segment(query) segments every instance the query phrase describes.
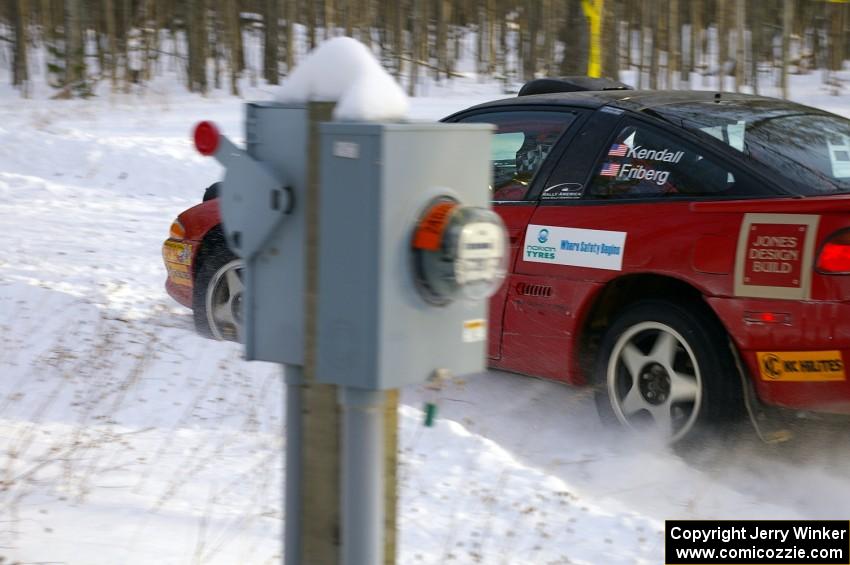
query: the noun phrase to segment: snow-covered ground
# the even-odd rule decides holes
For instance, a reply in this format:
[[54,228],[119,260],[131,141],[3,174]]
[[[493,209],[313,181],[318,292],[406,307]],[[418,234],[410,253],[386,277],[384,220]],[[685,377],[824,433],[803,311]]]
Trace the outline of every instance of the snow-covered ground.
[[[200,119],[213,119],[233,138],[241,137],[242,101],[219,94],[204,98],[182,94],[155,83],[142,93],[78,101],[21,100],[4,86],[0,91],[0,521],[0,561],[86,564],[147,563],[274,563],[281,558],[283,386],[278,366],[242,361],[238,345],[203,340],[193,333],[190,313],[166,296],[159,247],[175,214],[199,201],[203,188],[221,174],[214,161],[197,156],[188,139],[191,126]],[[747,438],[710,447],[690,463],[658,446],[633,444],[602,429],[587,392],[533,379],[493,372],[453,382],[443,393],[437,426],[425,429],[421,422],[422,391],[414,387],[403,391],[401,412],[400,527],[399,564],[659,563],[664,518],[846,518],[850,502],[850,446],[842,433],[813,445],[765,447]],[[412,100],[411,117],[429,120],[500,95],[496,86],[458,80],[450,87],[429,87],[427,97]],[[815,76],[795,77],[795,97],[849,115],[850,101],[821,92]],[[272,92],[256,88],[248,98],[272,98]]]

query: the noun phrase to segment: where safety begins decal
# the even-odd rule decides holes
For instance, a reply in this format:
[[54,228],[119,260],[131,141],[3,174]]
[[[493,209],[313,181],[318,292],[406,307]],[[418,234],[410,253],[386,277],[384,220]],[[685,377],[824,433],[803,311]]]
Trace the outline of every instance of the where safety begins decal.
[[613,270],[621,271],[626,243],[626,232],[536,225],[528,225],[523,251],[524,261]]

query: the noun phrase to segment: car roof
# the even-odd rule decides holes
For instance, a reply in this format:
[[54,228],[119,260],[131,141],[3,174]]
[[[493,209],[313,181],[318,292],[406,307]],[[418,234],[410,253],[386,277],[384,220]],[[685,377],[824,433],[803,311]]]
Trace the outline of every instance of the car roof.
[[[635,111],[641,111],[664,105],[694,102],[772,100],[779,101],[778,99],[760,96],[723,92],[672,90],[666,91],[644,90],[608,90],[606,91],[589,91],[554,93],[513,97],[488,102],[468,108],[447,118],[447,120],[459,114],[471,111],[510,106],[555,106],[559,105],[592,109],[608,106]],[[786,101],[780,101],[785,104],[791,104]]]

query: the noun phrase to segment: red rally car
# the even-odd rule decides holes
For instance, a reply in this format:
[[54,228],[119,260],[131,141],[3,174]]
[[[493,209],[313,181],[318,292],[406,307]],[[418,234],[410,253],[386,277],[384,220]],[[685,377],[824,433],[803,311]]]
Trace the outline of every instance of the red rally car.
[[[726,93],[638,91],[625,90],[566,92],[571,86],[545,80],[528,83],[518,97],[483,104],[447,117],[447,122],[496,124],[492,148],[492,204],[508,228],[511,248],[509,275],[490,305],[489,354],[491,367],[581,385],[593,385],[601,416],[631,429],[661,432],[673,443],[743,413],[745,397],[758,404],[812,411],[850,414],[850,387],[845,370],[850,353],[850,121],[824,111],[776,99]],[[239,263],[223,244],[214,187],[210,187],[203,203],[179,215],[163,248],[171,296],[193,309],[198,330],[221,339],[239,338],[241,286]]]

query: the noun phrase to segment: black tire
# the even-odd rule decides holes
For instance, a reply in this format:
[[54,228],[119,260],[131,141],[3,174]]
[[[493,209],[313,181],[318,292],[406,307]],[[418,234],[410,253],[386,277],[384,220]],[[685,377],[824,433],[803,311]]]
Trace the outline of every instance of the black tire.
[[[199,266],[197,270],[193,286],[193,315],[196,331],[201,335],[208,338],[232,341],[238,341],[241,327],[229,329],[222,324],[215,326],[208,307],[212,293],[223,292],[220,288],[222,277],[226,276],[226,272],[235,266],[241,271],[241,264],[227,246],[219,229],[215,228],[205,239],[199,258]],[[237,299],[241,304],[241,295]],[[242,322],[240,313],[238,321]],[[233,306],[238,309],[238,305]]]
[[220,192],[220,188],[221,182],[216,182],[206,188],[203,196],[202,201],[205,202],[219,197]]
[[602,338],[594,369],[593,380],[596,404],[601,420],[642,433],[661,437],[667,443],[681,445],[688,444],[707,435],[728,429],[744,412],[740,379],[729,348],[725,331],[703,306],[663,300],[644,300],[627,307],[616,318]]

